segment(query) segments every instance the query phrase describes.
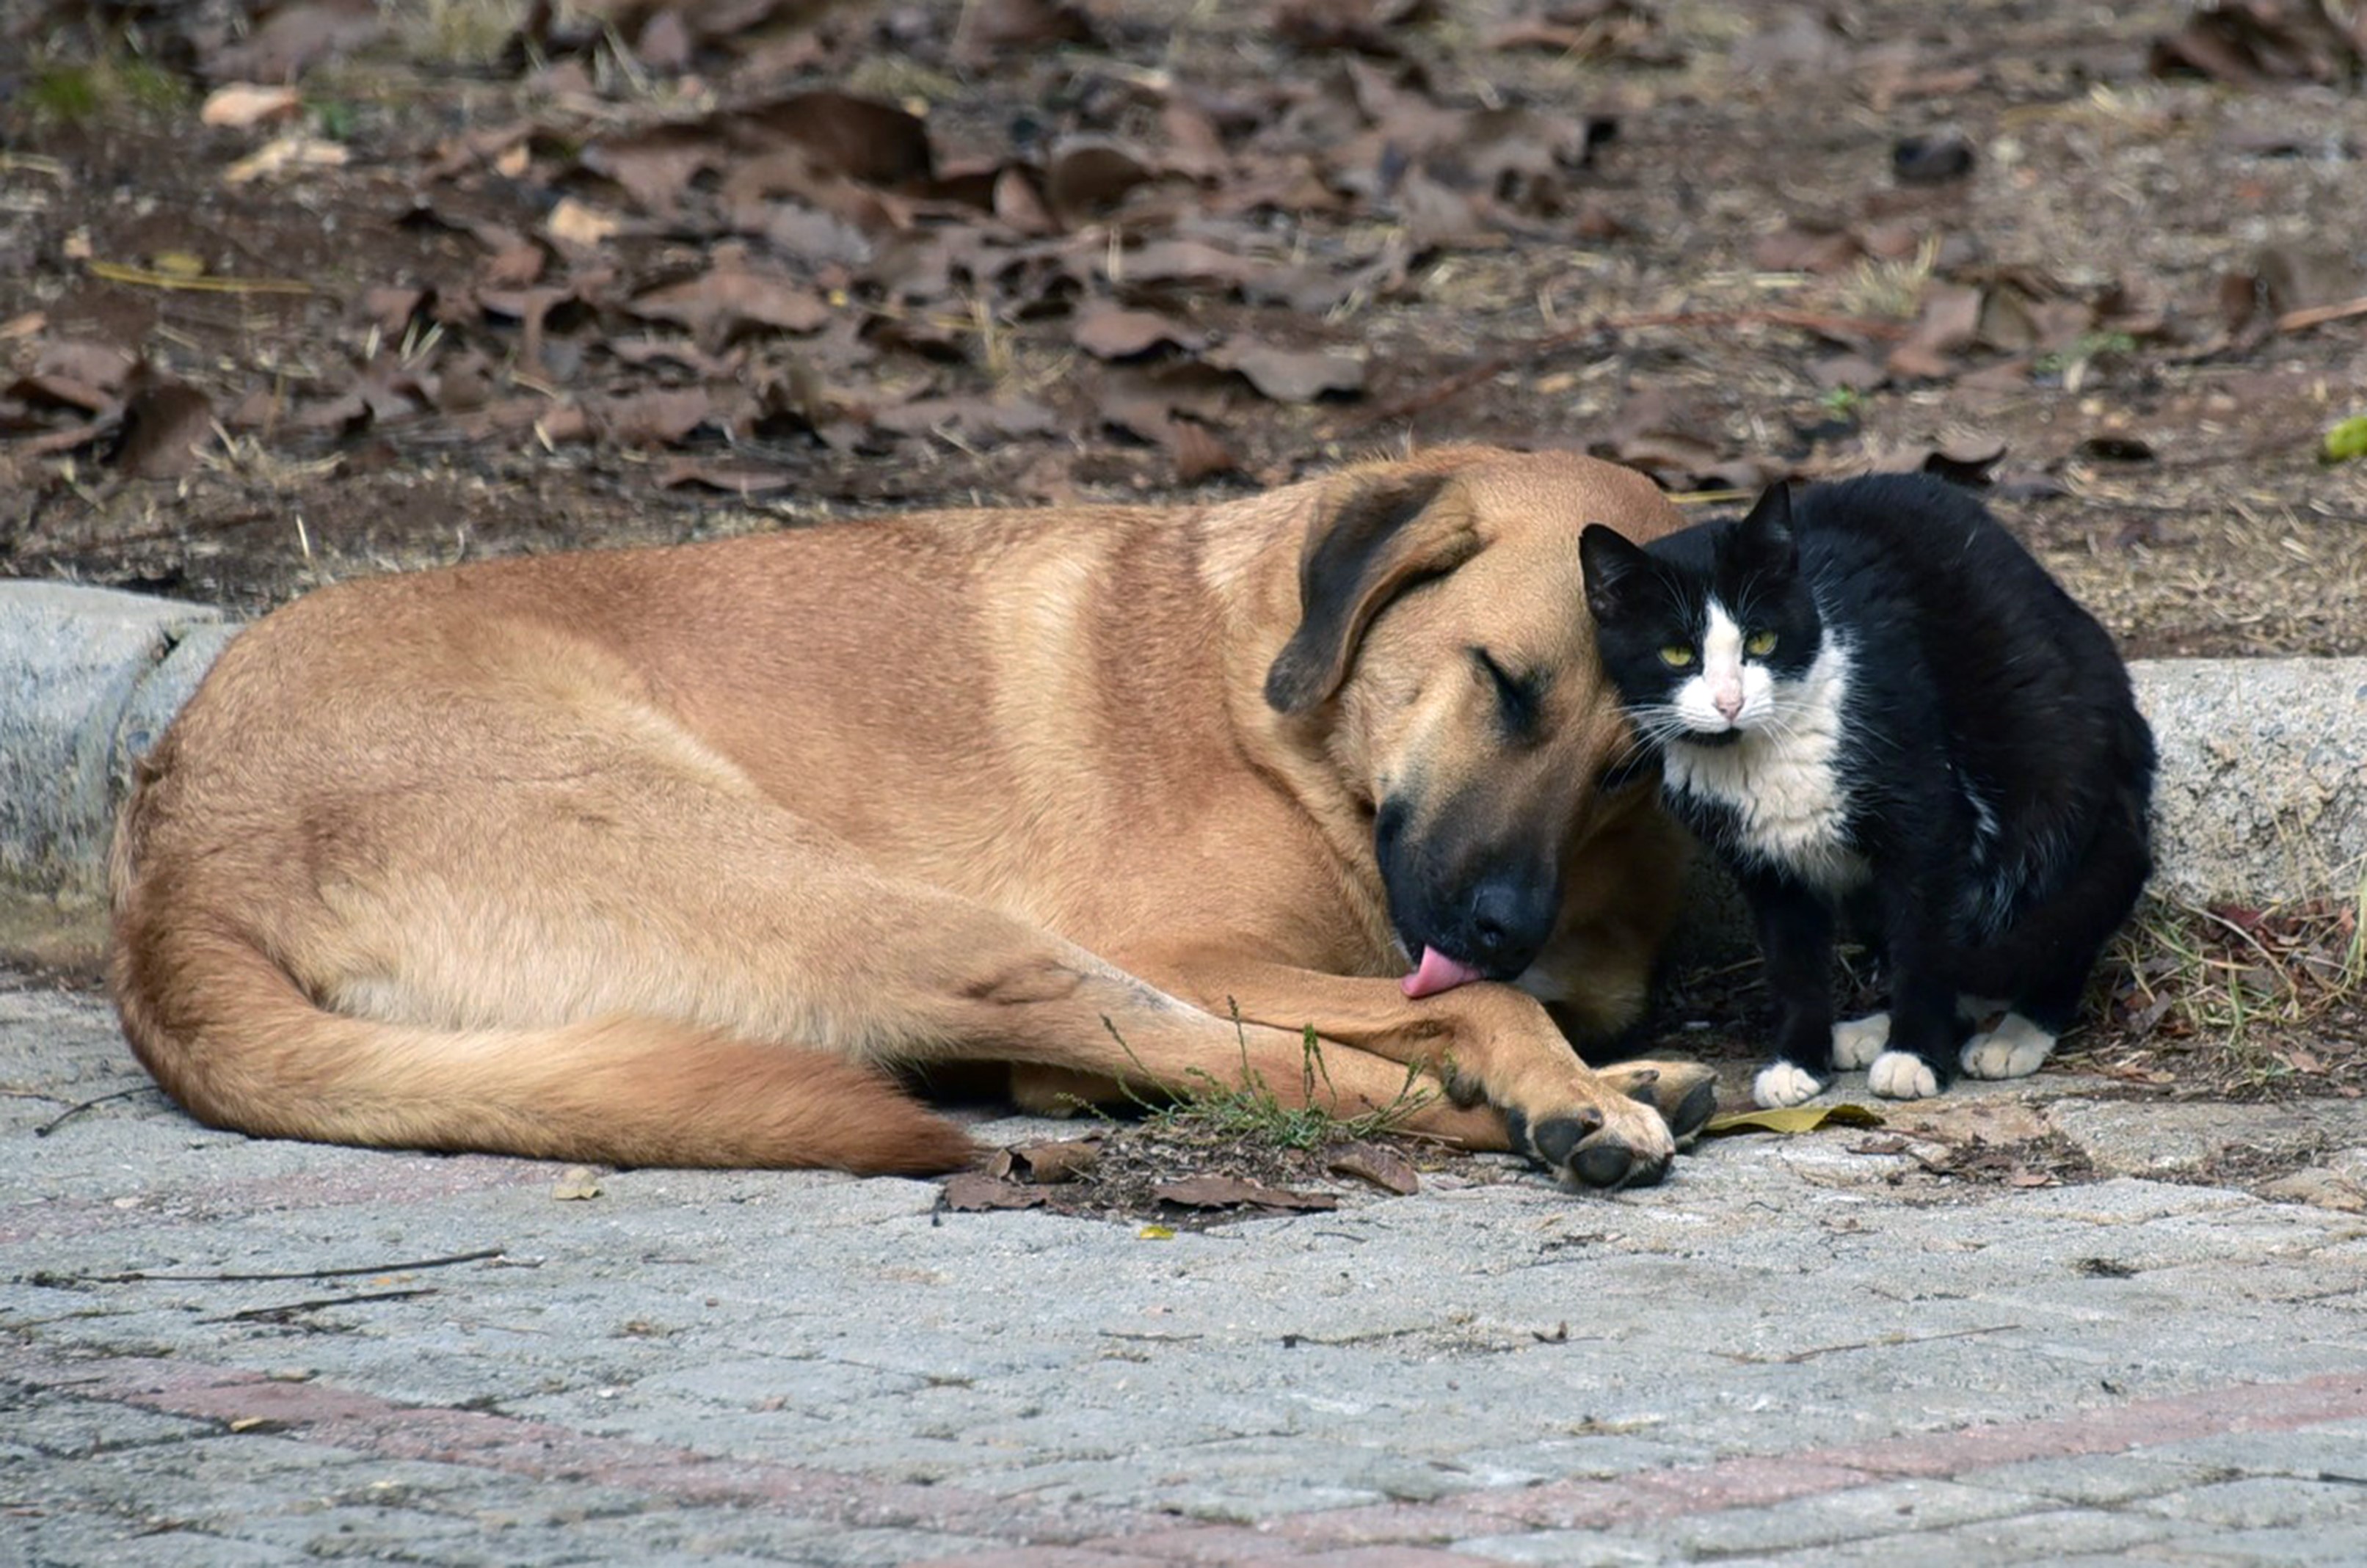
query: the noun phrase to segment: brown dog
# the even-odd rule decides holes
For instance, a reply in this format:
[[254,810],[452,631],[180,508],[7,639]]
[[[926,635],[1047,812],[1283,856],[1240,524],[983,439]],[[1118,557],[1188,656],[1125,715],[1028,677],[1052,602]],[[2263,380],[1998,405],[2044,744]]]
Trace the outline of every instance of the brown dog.
[[834,525],[705,545],[502,562],[337,587],[286,607],[237,639],[145,764],[116,842],[114,987],[128,1036],[148,1070],[199,1119],[262,1134],[651,1165],[810,1166],[918,1173],[962,1165],[972,1145],[880,1071],[965,1060],[1019,1065],[1031,1095],[1257,1076],[1286,1100],[1307,1092],[1304,1028],[1321,1037],[1312,1097],[1350,1114],[1396,1099],[1412,1064],[1451,1086],[1411,1125],[1478,1148],[1518,1148],[1593,1186],[1656,1179],[1710,1097],[1697,1071],[1680,1111],[1647,1067],[1590,1072],[1555,1023],[1601,1035],[1632,1020],[1674,907],[1682,845],[1644,787],[1602,787],[1629,733],[1597,669],[1576,543],[1590,521],[1649,538],[1680,520],[1645,479],[1587,458],[1450,448],[1207,508],[960,513]]

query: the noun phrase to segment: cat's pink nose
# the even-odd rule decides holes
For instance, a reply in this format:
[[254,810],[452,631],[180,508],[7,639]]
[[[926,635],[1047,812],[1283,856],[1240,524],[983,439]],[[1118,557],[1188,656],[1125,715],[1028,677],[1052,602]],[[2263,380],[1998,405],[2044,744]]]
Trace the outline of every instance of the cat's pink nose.
[[1729,721],[1736,719],[1744,703],[1739,686],[1718,691],[1714,695],[1714,705],[1720,716]]

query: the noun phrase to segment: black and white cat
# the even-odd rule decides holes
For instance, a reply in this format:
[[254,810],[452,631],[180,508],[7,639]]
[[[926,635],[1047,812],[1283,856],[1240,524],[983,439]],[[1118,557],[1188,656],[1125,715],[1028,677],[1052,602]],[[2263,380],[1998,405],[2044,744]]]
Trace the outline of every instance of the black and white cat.
[[[2111,637],[1965,491],[1924,476],[1883,476],[1766,492],[1743,520],[1701,524],[1640,547],[1604,525],[1581,536],[1587,596],[1605,667],[1646,745],[1659,754],[1664,798],[1733,871],[1751,909],[1778,1017],[1774,1058],[1755,1078],[1760,1105],[1791,1105],[1824,1090],[1837,1068],[1868,1067],[1872,1092],[1903,1100],[1936,1094],[1957,1075],[2008,1078],[2035,1072],[2074,1016],[2089,971],[2147,879],[2154,746]],[[1866,910],[1886,963],[1889,1011],[1834,1026],[1829,976],[1836,916],[1844,905]],[[2002,1019],[1966,1040],[1966,1022],[2002,1007]]]

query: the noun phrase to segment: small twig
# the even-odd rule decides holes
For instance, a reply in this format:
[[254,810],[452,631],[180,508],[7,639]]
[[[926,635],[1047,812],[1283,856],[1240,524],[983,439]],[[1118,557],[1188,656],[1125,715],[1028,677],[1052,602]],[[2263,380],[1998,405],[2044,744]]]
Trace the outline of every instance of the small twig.
[[1778,1356],[1765,1357],[1744,1354],[1732,1354],[1730,1359],[1748,1364],[1799,1364],[1829,1354],[1866,1349],[1915,1346],[2010,1331],[2024,1325],[1999,1325],[1925,1335],[1894,1335],[1868,1340],[1816,1347]]
[[1497,376],[1553,353],[1599,336],[1655,328],[1702,328],[1761,325],[1792,326],[1827,336],[1901,340],[1910,329],[1899,322],[1771,307],[1736,311],[1682,311],[1609,317],[1538,338],[1459,372],[1419,393],[1357,418],[1342,428],[1341,434],[1421,414]]
[[166,290],[239,294],[276,294],[310,295],[316,291],[313,285],[303,280],[177,275],[95,259],[85,263],[86,270],[94,276],[111,282]]
[[153,1083],[140,1085],[92,1098],[73,1105],[34,1131],[34,1137],[44,1138],[72,1118],[100,1104],[147,1092],[161,1092]]
[[459,1254],[416,1260],[341,1268],[266,1272],[184,1272],[132,1271],[109,1275],[53,1277],[49,1282],[59,1284],[105,1284],[140,1282],[267,1282],[411,1272],[500,1258],[506,1255],[504,1247],[490,1247]]
[[2293,333],[2334,321],[2367,315],[2367,296],[2344,302],[2298,309],[2281,314],[2274,322],[2276,330],[2281,333]]
[[332,1298],[320,1298],[269,1306],[246,1309],[203,1321],[221,1323],[283,1318],[297,1314],[354,1304],[406,1299],[436,1293],[434,1287],[414,1287],[405,1289]]

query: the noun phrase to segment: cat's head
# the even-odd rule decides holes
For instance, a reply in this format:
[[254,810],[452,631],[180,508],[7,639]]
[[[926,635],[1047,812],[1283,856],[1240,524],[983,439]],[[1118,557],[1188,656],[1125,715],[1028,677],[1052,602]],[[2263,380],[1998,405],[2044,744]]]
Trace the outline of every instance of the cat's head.
[[1802,574],[1788,490],[1779,483],[1767,491],[1743,520],[1701,524],[1641,547],[1605,526],[1589,526],[1580,538],[1587,595],[1604,666],[1646,741],[1724,745],[1779,718],[1783,687],[1805,674],[1818,653],[1823,632],[1814,598]]

